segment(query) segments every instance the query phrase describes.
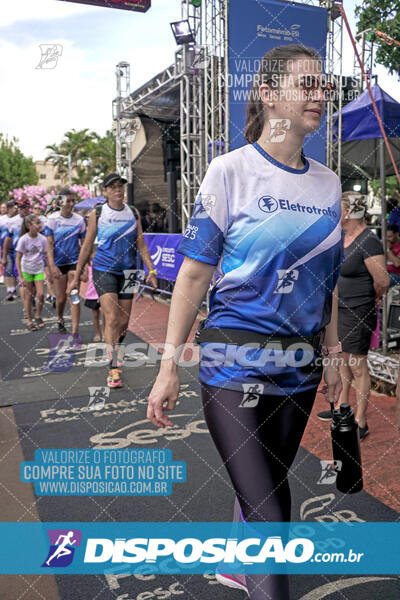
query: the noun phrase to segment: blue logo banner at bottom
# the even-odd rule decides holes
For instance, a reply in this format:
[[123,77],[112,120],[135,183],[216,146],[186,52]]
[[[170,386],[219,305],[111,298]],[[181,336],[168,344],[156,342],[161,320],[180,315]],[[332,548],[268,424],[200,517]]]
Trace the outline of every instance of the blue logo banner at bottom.
[[259,522],[245,523],[175,523],[151,522],[125,523],[97,522],[93,523],[0,523],[2,546],[0,557],[0,574],[47,574],[51,573],[78,574],[132,573],[137,574],[197,574],[214,573],[217,566],[225,573],[347,574],[400,574],[400,523],[263,523]]

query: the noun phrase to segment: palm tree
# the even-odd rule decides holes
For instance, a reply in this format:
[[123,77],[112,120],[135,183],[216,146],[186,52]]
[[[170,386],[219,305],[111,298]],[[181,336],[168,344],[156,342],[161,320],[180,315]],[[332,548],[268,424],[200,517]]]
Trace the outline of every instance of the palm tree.
[[54,144],[46,146],[46,149],[51,150],[51,154],[46,157],[45,161],[50,161],[57,166],[57,171],[62,177],[67,171],[67,158],[57,157],[53,155],[57,154],[61,154],[65,156],[71,155],[71,164],[73,176],[71,181],[83,185],[88,184],[91,180],[87,167],[89,158],[87,150],[89,144],[96,134],[86,128],[79,131],[73,129],[65,133],[61,145]]
[[68,163],[67,158],[64,158],[58,155],[63,154],[60,146],[55,143],[47,146],[46,145],[46,149],[50,150],[52,152],[45,158],[45,162],[51,162],[57,169],[57,175],[59,175],[62,180],[65,180],[68,174]]
[[103,137],[97,135],[90,145],[90,154],[92,162],[92,166],[95,176],[99,177],[103,177],[107,174],[116,170],[116,144],[115,137],[112,131],[107,130]]
[[45,147],[52,152],[44,160],[51,161],[57,168],[57,173],[64,178],[68,172],[67,159],[56,155],[62,154],[66,156],[70,153],[73,177],[72,181],[81,185],[98,184],[105,175],[116,170],[116,144],[115,137],[112,131],[107,130],[103,137],[98,134],[87,129],[77,131],[73,129],[65,133],[61,144],[52,144]]

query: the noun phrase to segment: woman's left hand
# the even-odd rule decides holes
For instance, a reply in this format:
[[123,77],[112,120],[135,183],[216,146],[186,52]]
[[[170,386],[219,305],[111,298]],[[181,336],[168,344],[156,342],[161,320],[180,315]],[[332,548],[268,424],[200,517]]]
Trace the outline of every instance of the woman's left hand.
[[148,275],[145,281],[147,285],[148,284],[152,286],[151,287],[155,290],[157,289],[157,278],[155,274],[153,273]]
[[336,404],[338,402],[340,394],[342,390],[342,383],[338,366],[328,365],[324,367],[324,378],[325,384],[322,391],[326,394],[326,398],[325,398],[327,402]]

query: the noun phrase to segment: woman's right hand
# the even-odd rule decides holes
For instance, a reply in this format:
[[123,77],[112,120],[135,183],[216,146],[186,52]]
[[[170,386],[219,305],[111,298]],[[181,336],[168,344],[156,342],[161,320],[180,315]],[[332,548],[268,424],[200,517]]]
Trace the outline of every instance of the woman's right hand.
[[147,417],[152,423],[158,427],[173,427],[174,423],[164,413],[173,409],[176,404],[179,392],[180,384],[177,372],[166,374],[160,371],[154,384],[149,396],[148,401]]
[[67,285],[66,292],[67,296],[69,296],[70,295],[72,290],[77,289],[79,292],[80,286],[80,278],[75,275],[73,279],[69,281]]
[[58,267],[54,265],[55,266],[50,267],[50,272],[53,279],[58,279],[61,277],[61,273]]

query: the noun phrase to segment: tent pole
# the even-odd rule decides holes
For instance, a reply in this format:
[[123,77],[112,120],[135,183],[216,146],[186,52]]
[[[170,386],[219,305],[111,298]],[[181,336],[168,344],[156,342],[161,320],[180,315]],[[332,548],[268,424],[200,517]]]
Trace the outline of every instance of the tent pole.
[[[387,208],[386,201],[385,174],[385,147],[384,140],[379,139],[380,174],[381,186],[381,208],[382,212],[381,219],[381,227],[382,243],[384,251],[385,262],[386,262],[387,252],[387,247],[386,232],[387,228],[386,217]],[[388,348],[387,325],[388,316],[387,295],[384,293],[382,305],[382,348],[383,354],[387,355]]]

